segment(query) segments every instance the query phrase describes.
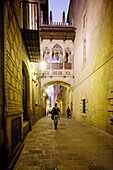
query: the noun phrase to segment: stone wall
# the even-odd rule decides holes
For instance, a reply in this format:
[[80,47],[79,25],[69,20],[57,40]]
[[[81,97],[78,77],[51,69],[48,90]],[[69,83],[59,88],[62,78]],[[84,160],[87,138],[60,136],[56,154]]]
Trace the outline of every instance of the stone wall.
[[[109,119],[113,113],[112,102],[113,76],[112,72],[113,64],[112,59],[113,61],[113,51],[112,47],[113,41],[112,37],[113,33],[113,24],[112,20],[113,16],[113,1],[109,0],[91,0],[93,1],[87,0],[72,0],[70,6],[69,19],[77,29],[75,44],[74,53],[75,58],[74,61],[74,73],[75,77],[73,98],[75,103],[73,104],[74,108],[73,116],[77,119],[87,123],[100,129],[106,132],[113,134],[113,127],[110,123]],[[83,64],[84,43],[84,39],[86,42],[86,60]],[[83,113],[83,103],[85,99],[85,113]],[[84,27],[84,22],[86,23]],[[84,20],[85,17],[85,21]]]
[[[37,91],[36,84],[33,83],[32,78],[31,65],[23,38],[22,37],[20,26],[22,26],[22,22],[21,5],[20,1],[13,1],[12,0],[13,4],[9,3],[12,1],[7,0],[4,4],[4,10],[3,14],[4,14],[4,48],[4,79],[5,87],[4,85],[5,93],[5,111],[4,111],[6,127],[5,131],[6,133],[5,137],[5,141],[7,156],[7,162],[8,164],[12,161],[15,156],[17,152],[21,147],[23,141],[29,130],[43,114],[42,113],[40,117],[39,115],[41,113],[37,111],[40,107],[38,105],[38,109],[34,109],[36,108],[36,104],[40,94],[37,93]],[[24,123],[23,121],[23,83],[22,85],[23,79],[23,70],[25,74],[26,95],[25,93],[26,101],[26,119]],[[0,74],[3,75],[3,65],[2,67],[3,62],[0,62]],[[33,90],[31,89],[34,89],[34,92],[35,98],[32,94]],[[0,91],[2,89],[3,92],[3,87],[0,87]],[[0,55],[2,56],[2,51],[0,51]],[[1,104],[3,103],[3,99],[1,98],[0,100],[2,99],[2,103],[0,103]],[[0,83],[1,86],[3,84],[1,83]],[[0,119],[1,122],[3,120],[1,119]],[[0,105],[0,109],[1,109],[1,105]],[[0,32],[1,34],[1,29]],[[1,40],[1,35],[0,38]],[[2,59],[1,57],[0,60]],[[33,104],[34,101],[34,106]],[[0,114],[1,116],[1,111]]]
[[3,118],[4,102],[4,96],[3,98],[4,94],[3,86],[4,84],[4,79],[3,74],[4,76],[4,69],[3,71],[4,66],[3,53],[3,47],[4,49],[3,43],[1,45],[1,42],[3,42],[3,8],[2,3],[0,3],[0,26],[1,24],[0,31],[0,163],[1,161],[0,165],[0,169],[2,169],[3,163],[3,159],[4,155],[3,157],[4,149],[3,145],[4,141],[4,123]]
[[[24,44],[21,35],[20,29],[13,9],[12,6],[8,0],[4,5],[4,61],[5,84],[5,112],[6,132],[6,140],[7,160],[8,163],[12,160],[15,154],[19,148],[22,142],[23,138],[23,120],[22,101],[22,51]],[[16,127],[15,131],[12,130]]]

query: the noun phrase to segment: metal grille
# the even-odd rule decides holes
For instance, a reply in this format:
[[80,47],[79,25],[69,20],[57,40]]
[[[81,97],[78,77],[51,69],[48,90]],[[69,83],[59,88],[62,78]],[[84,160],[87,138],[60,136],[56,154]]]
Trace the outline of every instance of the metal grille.
[[12,150],[14,151],[18,145],[21,140],[21,117],[17,118],[12,120],[11,133],[12,131],[11,135],[12,133]]

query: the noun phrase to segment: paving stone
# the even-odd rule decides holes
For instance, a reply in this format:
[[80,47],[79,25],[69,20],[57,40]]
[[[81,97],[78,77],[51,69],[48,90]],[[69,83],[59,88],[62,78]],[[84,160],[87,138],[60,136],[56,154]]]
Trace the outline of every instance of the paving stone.
[[34,126],[32,130],[27,136],[24,142],[24,147],[16,164],[13,170],[28,169],[36,170],[34,169],[47,170],[113,170],[113,136],[110,135],[88,125],[81,122],[79,122],[74,119],[68,119],[64,117],[61,118],[57,130],[54,129],[53,122],[49,116],[47,116],[38,121]]
[[44,152],[41,150],[29,150],[29,153],[32,154],[42,154]]
[[100,166],[88,166],[88,169],[91,170],[106,170],[104,167]]
[[21,154],[20,158],[21,156],[21,159],[29,160],[34,159],[34,154]]
[[19,165],[26,166],[38,166],[39,165],[39,161],[38,160],[34,160],[30,159],[32,160],[21,160],[19,164]]
[[40,170],[42,168],[35,166],[18,166],[20,167],[16,167],[15,170]]

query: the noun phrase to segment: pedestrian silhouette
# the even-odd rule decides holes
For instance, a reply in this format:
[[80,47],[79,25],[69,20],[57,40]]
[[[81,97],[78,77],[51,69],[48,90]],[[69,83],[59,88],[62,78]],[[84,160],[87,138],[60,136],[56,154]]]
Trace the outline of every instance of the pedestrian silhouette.
[[52,116],[54,121],[54,125],[55,129],[57,129],[58,119],[60,110],[58,106],[57,107],[57,103],[55,103],[55,105],[52,110]]
[[67,113],[67,118],[69,118],[70,114],[70,110],[68,106]]

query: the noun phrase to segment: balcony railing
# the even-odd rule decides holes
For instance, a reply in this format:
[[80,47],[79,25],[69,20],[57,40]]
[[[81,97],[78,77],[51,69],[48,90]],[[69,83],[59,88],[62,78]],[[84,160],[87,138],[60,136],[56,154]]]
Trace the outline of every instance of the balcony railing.
[[61,70],[62,69],[71,70],[72,68],[72,63],[47,63],[46,68],[47,69],[51,69],[56,70],[57,69]]
[[52,69],[63,69],[63,63],[52,63]]
[[41,26],[71,26],[72,24],[71,23],[63,22],[50,22],[49,24],[47,23],[41,23]]
[[72,63],[64,63],[64,68],[67,69],[72,69]]

